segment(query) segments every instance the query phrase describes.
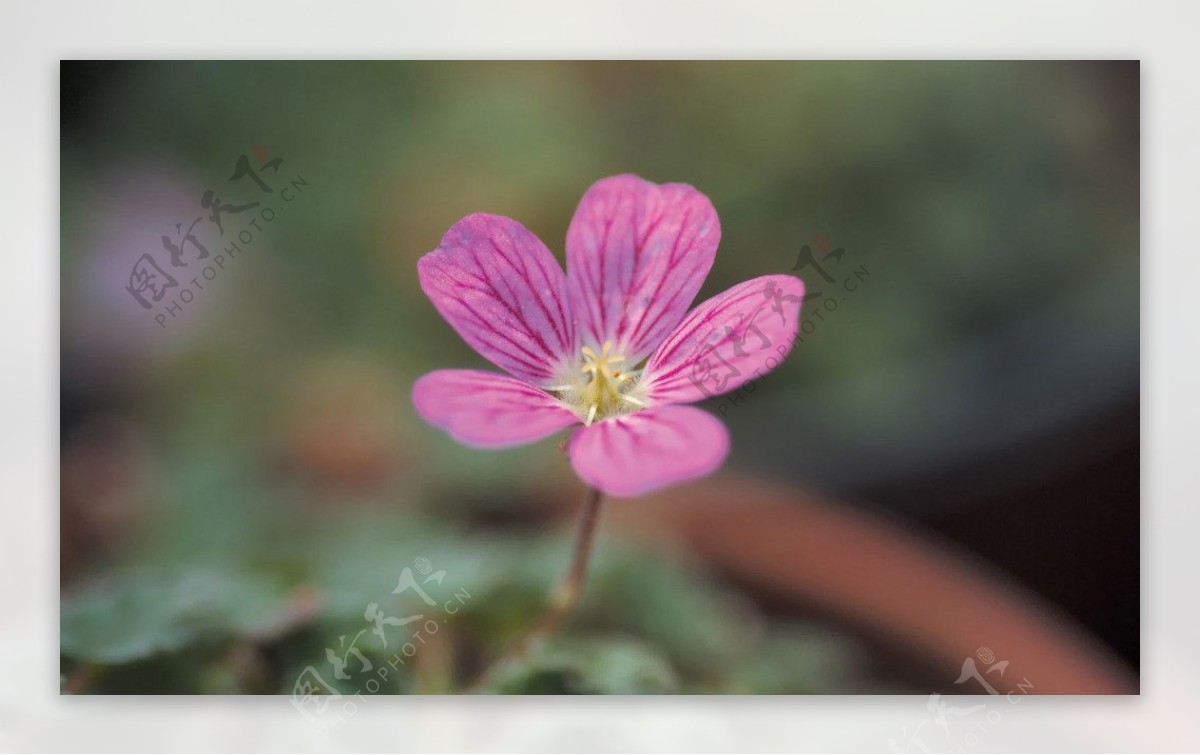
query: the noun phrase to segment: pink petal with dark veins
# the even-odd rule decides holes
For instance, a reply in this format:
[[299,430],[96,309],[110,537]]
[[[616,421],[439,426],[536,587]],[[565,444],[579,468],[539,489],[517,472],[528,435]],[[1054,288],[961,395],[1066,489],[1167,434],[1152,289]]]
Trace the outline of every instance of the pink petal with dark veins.
[[456,440],[466,445],[494,448],[525,444],[541,439],[561,429],[580,422],[580,418],[550,395],[522,381],[503,375],[476,370],[438,370],[423,376],[414,385],[412,396],[414,407],[427,422],[445,430]]
[[441,314],[468,344],[490,361],[518,378],[543,385],[552,380],[562,363],[576,354],[574,323],[567,308],[564,273],[552,254],[536,236],[511,218],[476,213],[459,221],[446,233],[439,248],[423,256],[417,264],[421,286]]
[[727,429],[717,418],[696,408],[683,406],[665,406],[608,419],[576,431],[569,440],[568,453],[576,473],[589,485],[615,497],[633,497],[670,485],[705,476],[718,469],[728,454],[730,443]]
[[717,214],[707,197],[686,184],[655,184],[632,175],[620,175],[598,181],[585,193],[570,224],[566,238],[568,291],[582,344],[598,347],[610,339],[631,365],[643,359],[683,318],[712,266],[721,233]]
[[786,275],[767,275],[739,284],[697,306],[651,355],[643,372],[642,383],[652,404],[690,403],[734,390],[748,381],[770,372],[790,353],[799,325],[799,312],[805,289],[801,279]]

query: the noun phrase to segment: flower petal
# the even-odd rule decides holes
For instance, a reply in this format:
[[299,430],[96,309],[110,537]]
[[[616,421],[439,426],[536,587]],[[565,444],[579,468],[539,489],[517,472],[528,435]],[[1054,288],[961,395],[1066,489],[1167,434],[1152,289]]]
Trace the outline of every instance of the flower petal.
[[682,319],[711,268],[721,234],[717,214],[707,197],[686,184],[655,184],[632,175],[621,175],[597,181],[584,195],[569,226],[566,243],[568,288],[573,314],[579,322],[581,343],[597,348],[610,339],[631,365],[645,357]]
[[570,438],[567,450],[575,471],[588,484],[614,497],[633,497],[663,487],[708,475],[719,467],[728,454],[730,443],[727,429],[717,418],[699,409],[683,406],[666,406],[616,417],[577,430]]
[[533,442],[580,421],[580,417],[548,394],[525,382],[506,376],[479,370],[438,370],[422,376],[414,385],[412,395],[414,406],[421,417],[431,424],[445,430],[460,443],[476,447],[497,448]]
[[475,351],[515,376],[541,385],[553,379],[566,358],[575,354],[574,324],[567,310],[564,273],[551,253],[535,235],[510,218],[476,213],[460,220],[446,233],[439,248],[423,256],[417,264],[421,286],[443,317]]
[[654,403],[685,403],[704,399],[734,390],[746,382],[759,377],[774,369],[790,352],[797,333],[800,307],[804,294],[804,284],[800,279],[786,275],[769,275],[746,281],[704,302],[695,308],[672,334],[663,341],[648,360],[642,379],[648,398]]

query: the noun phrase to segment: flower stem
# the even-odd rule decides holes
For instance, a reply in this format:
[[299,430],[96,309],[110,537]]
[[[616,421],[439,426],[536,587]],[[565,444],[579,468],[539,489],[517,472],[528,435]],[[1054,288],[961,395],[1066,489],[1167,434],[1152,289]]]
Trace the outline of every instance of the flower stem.
[[602,495],[598,489],[589,489],[584,502],[571,565],[567,574],[552,593],[549,605],[534,629],[522,641],[518,652],[523,652],[535,641],[554,633],[575,608],[581,596],[600,512]]
[[601,494],[599,490],[589,489],[586,496],[576,537],[572,561],[568,572],[551,594],[549,605],[532,630],[525,635],[513,650],[494,663],[472,684],[467,687],[466,692],[477,693],[484,688],[496,669],[517,658],[525,657],[532,648],[534,644],[557,631],[576,606],[581,596],[601,508]]

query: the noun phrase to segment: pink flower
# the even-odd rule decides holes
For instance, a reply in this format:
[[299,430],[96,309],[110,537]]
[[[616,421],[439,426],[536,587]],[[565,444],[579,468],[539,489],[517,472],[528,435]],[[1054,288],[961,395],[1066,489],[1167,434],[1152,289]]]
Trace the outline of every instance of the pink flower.
[[746,281],[687,311],[712,266],[720,236],[719,220],[709,199],[686,184],[654,184],[629,174],[600,180],[584,194],[567,232],[567,274],[544,244],[516,220],[476,213],[460,220],[418,264],[421,286],[441,314],[468,344],[509,375],[477,370],[438,370],[421,377],[413,387],[413,402],[420,416],[468,446],[497,448],[529,443],[576,424],[566,448],[575,471],[586,483],[612,496],[629,497],[712,473],[729,453],[729,432],[715,416],[687,404],[733,390],[773,369],[789,353],[796,334],[804,283],[789,275],[769,275]]

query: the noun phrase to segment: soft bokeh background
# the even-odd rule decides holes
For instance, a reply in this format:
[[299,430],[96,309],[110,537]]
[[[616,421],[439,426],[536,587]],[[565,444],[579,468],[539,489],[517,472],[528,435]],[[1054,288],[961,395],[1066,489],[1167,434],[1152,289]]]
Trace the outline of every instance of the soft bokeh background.
[[[431,640],[378,691],[461,692],[528,627],[568,561],[569,521],[582,491],[552,441],[505,453],[465,450],[416,419],[407,396],[414,378],[435,367],[484,365],[435,313],[416,283],[415,263],[460,216],[481,210],[518,218],[559,254],[575,202],[593,180],[621,171],[698,186],[717,206],[724,238],[702,298],[752,276],[792,270],[807,244],[834,283],[809,266],[797,272],[826,295],[805,304],[806,336],[783,366],[749,393],[708,402],[730,424],[735,450],[719,477],[654,499],[610,504],[586,605],[559,645],[489,680],[495,691],[859,692],[957,690],[959,647],[938,652],[939,642],[1001,599],[1018,595],[985,634],[962,631],[964,644],[1021,663],[1020,626],[1055,638],[1128,688],[1138,668],[1138,302],[1139,71],[1136,63],[305,63],[64,63],[62,69],[62,638],[64,689],[74,692],[289,692],[308,666],[345,694],[359,689],[361,661],[351,656],[339,681],[325,651],[343,657],[353,639],[376,670],[389,659],[362,614],[370,602],[396,618],[424,610],[393,590],[404,567],[445,570],[439,603],[464,589],[471,597]],[[211,188],[228,203],[260,202],[278,211],[163,327],[125,291],[132,265],[146,252],[174,275],[161,241],[202,214],[201,197]],[[216,256],[247,224],[252,212],[225,215],[225,239],[203,220],[197,236]],[[766,548],[749,525],[774,517],[786,547],[765,566],[752,558]],[[243,154],[254,168],[280,158],[267,195],[247,179],[229,180]],[[978,604],[950,601],[941,581],[967,580]],[[809,539],[818,522],[832,546],[813,559]],[[1060,691],[1115,691],[1101,682]],[[904,552],[887,557],[874,536]]]

